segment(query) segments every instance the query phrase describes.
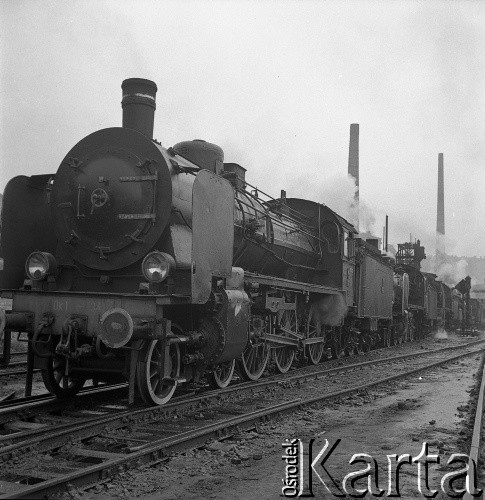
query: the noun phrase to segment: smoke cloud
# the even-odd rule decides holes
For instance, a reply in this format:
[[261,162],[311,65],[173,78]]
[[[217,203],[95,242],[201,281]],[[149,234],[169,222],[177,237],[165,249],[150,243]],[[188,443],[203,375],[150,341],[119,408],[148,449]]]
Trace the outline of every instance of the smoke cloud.
[[347,306],[342,295],[329,295],[331,296],[326,296],[319,300],[313,303],[316,313],[317,320],[323,325],[336,326],[340,325],[348,310]]
[[467,270],[468,264],[465,259],[460,259],[456,264],[446,263],[442,263],[436,262],[436,268],[433,274],[437,274],[439,280],[449,285],[454,285],[457,283],[467,275]]
[[357,188],[354,177],[343,174],[330,176],[314,187],[309,186],[302,178],[301,182],[297,182],[293,192],[297,196],[313,200],[324,204],[357,227],[359,227],[360,232],[365,232],[380,235],[381,231],[376,223],[377,219],[376,210],[360,197],[358,205],[355,198]]
[[[437,275],[437,279],[445,283],[450,286],[455,286],[460,281],[468,275],[471,275],[468,261],[465,259],[453,260],[453,258],[439,253],[430,257],[426,266],[429,271]],[[471,277],[471,281],[472,285],[479,283],[478,279],[472,276]]]

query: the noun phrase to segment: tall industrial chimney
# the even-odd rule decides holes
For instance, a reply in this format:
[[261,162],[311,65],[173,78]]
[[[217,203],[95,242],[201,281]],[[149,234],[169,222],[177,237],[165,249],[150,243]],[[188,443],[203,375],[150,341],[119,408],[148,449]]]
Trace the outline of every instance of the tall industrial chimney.
[[359,124],[351,124],[350,127],[349,158],[348,161],[348,175],[354,178],[356,184],[356,188],[354,200],[355,205],[357,210],[356,221],[356,228],[358,232],[359,230],[359,159]]
[[445,253],[445,227],[444,204],[444,170],[443,153],[439,153],[438,158],[438,181],[437,204],[437,215],[436,238],[436,253]]
[[122,126],[128,128],[136,130],[152,140],[153,137],[154,115],[156,107],[155,97],[157,90],[157,86],[153,81],[137,78],[123,80],[122,87],[122,99],[123,119]]

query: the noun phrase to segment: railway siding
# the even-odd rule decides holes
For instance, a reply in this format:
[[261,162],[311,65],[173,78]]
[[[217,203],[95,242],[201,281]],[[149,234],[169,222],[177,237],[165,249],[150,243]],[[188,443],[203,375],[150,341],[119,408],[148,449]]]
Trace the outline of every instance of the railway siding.
[[[439,481],[449,469],[445,465],[451,454],[459,451],[467,453],[467,417],[473,408],[473,400],[469,398],[474,388],[479,358],[475,356],[425,372],[419,376],[361,392],[356,396],[339,398],[330,403],[318,404],[297,411],[290,416],[278,418],[260,426],[258,431],[236,435],[229,439],[213,442],[182,454],[174,454],[154,466],[127,472],[98,485],[83,496],[87,498],[95,493],[96,497],[104,500],[139,495],[146,500],[183,498],[193,500],[203,497],[218,500],[229,498],[244,500],[248,498],[280,498],[284,468],[281,443],[287,438],[298,437],[306,442],[315,437],[315,449],[319,450],[325,438],[332,442],[339,438],[343,440],[327,463],[331,473],[349,469],[348,460],[353,453],[366,451],[374,456],[382,466],[386,461],[386,455],[394,453],[418,454],[425,440],[430,444],[430,452],[440,455],[441,464],[431,468],[429,486],[440,489]],[[411,467],[404,467],[401,476],[401,499],[415,500],[422,497],[417,490],[417,474]],[[315,478],[314,492],[317,498],[327,498]],[[450,498],[439,491],[437,499]],[[447,390],[446,401],[441,395]],[[353,470],[362,468],[354,465]]]
[[[130,468],[166,460],[168,454],[178,450],[202,445],[210,437],[221,439],[240,434],[244,428],[252,428],[280,414],[289,414],[298,409],[331,398],[344,398],[378,384],[389,384],[391,380],[397,380],[408,374],[429,369],[432,363],[449,363],[450,354],[442,352],[400,361],[392,360],[384,364],[376,361],[375,365],[357,366],[347,371],[344,379],[340,373],[338,380],[333,372],[319,378],[305,375],[309,382],[305,383],[300,380],[289,380],[271,385],[259,392],[252,389],[249,395],[240,394],[236,391],[217,402],[203,404],[196,408],[169,415],[168,411],[159,411],[157,416],[147,410],[140,410],[129,416],[122,416],[120,422],[110,428],[107,422],[99,423],[84,435],[75,430],[68,441],[60,439],[45,449],[41,446],[35,447],[29,455],[30,461],[15,454],[5,464],[7,472],[21,479],[24,470],[24,483],[38,483],[27,488],[21,487],[17,494],[22,498],[51,493],[67,482],[80,486],[106,480]],[[13,491],[4,491],[8,498],[16,495]],[[39,453],[47,459],[39,461]],[[10,479],[10,486],[15,489]],[[5,489],[9,485],[3,483]]]

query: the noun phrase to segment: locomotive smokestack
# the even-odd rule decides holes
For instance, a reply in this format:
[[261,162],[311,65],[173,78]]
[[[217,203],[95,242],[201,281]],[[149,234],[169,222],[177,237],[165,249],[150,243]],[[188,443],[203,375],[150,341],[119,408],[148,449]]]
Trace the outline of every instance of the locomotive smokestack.
[[359,214],[358,210],[359,202],[359,124],[351,124],[350,127],[349,158],[348,159],[348,175],[354,178],[356,184],[356,188],[354,200],[354,203],[357,209],[356,224],[356,228],[359,232]]
[[131,78],[123,81],[122,86],[122,100],[123,118],[122,127],[136,130],[151,139],[153,138],[154,114],[156,107],[155,97],[157,90],[157,86],[153,81],[137,78]]
[[439,153],[438,160],[438,184],[437,201],[437,205],[436,248],[436,253],[445,253],[445,243],[444,239],[445,231],[444,202],[444,166],[443,153]]

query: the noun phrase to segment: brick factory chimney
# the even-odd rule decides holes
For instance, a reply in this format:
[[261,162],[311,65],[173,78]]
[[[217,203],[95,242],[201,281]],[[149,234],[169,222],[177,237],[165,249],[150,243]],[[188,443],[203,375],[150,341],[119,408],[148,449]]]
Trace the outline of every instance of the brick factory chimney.
[[439,153],[438,158],[438,180],[437,203],[437,215],[436,238],[436,253],[445,253],[445,227],[444,204],[444,170],[443,153]]
[[355,205],[357,209],[357,215],[356,228],[359,232],[359,213],[358,209],[359,201],[359,124],[351,124],[350,127],[349,158],[348,161],[348,175],[354,178],[356,184],[356,188],[354,200]]

